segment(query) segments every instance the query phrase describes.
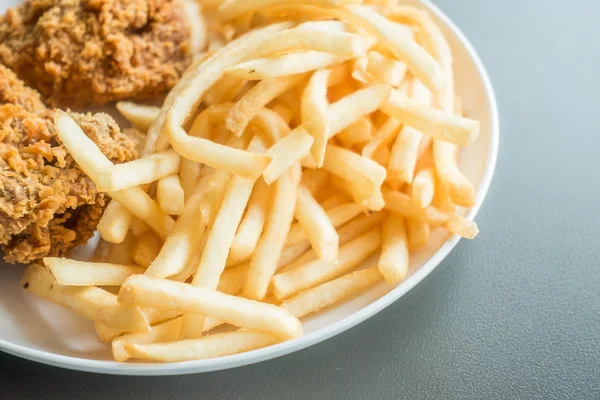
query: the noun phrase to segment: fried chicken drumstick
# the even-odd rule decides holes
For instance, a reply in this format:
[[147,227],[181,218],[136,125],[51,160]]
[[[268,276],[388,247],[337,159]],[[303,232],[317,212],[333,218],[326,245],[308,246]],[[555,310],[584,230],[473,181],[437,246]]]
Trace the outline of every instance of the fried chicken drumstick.
[[[109,200],[105,194],[99,194],[91,180],[82,172],[62,145],[58,142],[53,121],[53,112],[45,106],[37,92],[27,87],[8,69],[0,65],[0,246],[8,263],[27,263],[48,256],[62,256],[72,247],[83,244],[92,236],[103,211]],[[87,135],[99,146],[103,153],[115,163],[135,159],[134,143],[120,131],[115,121],[106,114],[84,114],[70,113]]]
[[192,53],[188,20],[185,15],[182,0],[25,0],[23,4],[9,10],[0,19],[0,62],[13,70],[25,83],[39,91],[52,105],[75,108],[129,98],[146,99],[161,97],[174,85],[191,61]]

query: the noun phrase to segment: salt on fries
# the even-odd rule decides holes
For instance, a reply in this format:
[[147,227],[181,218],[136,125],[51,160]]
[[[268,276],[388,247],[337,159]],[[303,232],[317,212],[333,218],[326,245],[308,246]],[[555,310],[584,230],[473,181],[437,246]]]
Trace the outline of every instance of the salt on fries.
[[[138,359],[171,362],[218,357],[261,348],[302,335],[300,318],[348,298],[381,281],[397,284],[410,274],[410,253],[426,245],[432,230],[439,227],[466,238],[476,237],[477,226],[457,213],[457,207],[475,204],[475,191],[456,164],[457,149],[475,141],[480,123],[464,116],[454,90],[451,51],[438,26],[421,10],[387,1],[385,7],[360,6],[356,0],[229,0],[204,2],[217,21],[199,25],[195,36],[199,43],[208,42],[209,51],[195,60],[159,108],[120,101],[116,108],[138,129],[147,130],[147,141],[141,159],[114,166],[66,113],[58,111],[55,118],[59,137],[83,171],[112,199],[98,227],[103,240],[94,263],[47,257],[44,264],[27,267],[22,287],[92,320],[102,342],[110,343],[115,361]],[[380,257],[364,270],[358,267],[378,252]]]

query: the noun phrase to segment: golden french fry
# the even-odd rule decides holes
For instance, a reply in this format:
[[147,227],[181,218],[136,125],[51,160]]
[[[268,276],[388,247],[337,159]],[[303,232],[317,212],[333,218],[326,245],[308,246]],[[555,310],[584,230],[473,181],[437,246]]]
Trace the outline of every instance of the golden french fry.
[[190,43],[192,51],[197,54],[201,52],[206,46],[208,37],[207,24],[202,11],[202,5],[198,2],[194,0],[185,0],[183,3],[184,9],[189,22],[190,36]]
[[216,144],[208,140],[188,136],[182,127],[188,116],[192,113],[207,90],[223,76],[225,69],[242,61],[252,54],[258,49],[265,38],[290,27],[290,23],[280,23],[250,32],[233,41],[226,47],[188,71],[189,75],[184,80],[187,85],[180,92],[167,113],[165,121],[165,129],[170,143],[182,156],[240,176],[254,179],[259,176],[270,161],[268,156],[249,153],[245,151]]
[[310,289],[303,291],[288,299],[284,303],[284,307],[293,315],[300,317],[307,315],[357,294],[381,280],[382,276],[377,267],[372,267],[362,270],[353,272]]
[[144,223],[144,222],[137,218],[133,217],[133,219],[130,224],[130,228],[132,233],[135,237],[139,237],[150,230],[150,229],[147,224]]
[[[322,217],[326,217],[332,227],[339,227],[352,219],[362,212],[362,207],[355,203],[347,203],[333,206],[325,212],[325,208],[320,205],[321,211],[314,210],[315,214],[323,212]],[[291,225],[286,242],[286,246],[308,239],[307,232],[297,215],[296,216],[299,222]],[[296,207],[298,208],[298,202]]]
[[242,88],[246,83],[246,81],[235,76],[226,75],[216,82],[212,88],[207,92],[205,100],[206,104],[210,106],[217,105],[224,103],[231,102],[238,95]]
[[125,346],[126,351],[135,358],[166,362],[178,362],[182,361],[207,359],[245,352],[274,344],[281,341],[281,338],[276,335],[264,332],[249,330],[238,330],[240,331],[213,334],[197,339],[185,340],[168,343],[148,344],[129,344]]
[[480,122],[466,118],[453,115],[429,107],[411,99],[398,91],[394,90],[390,96],[388,102],[383,105],[381,110],[387,114],[397,118],[407,125],[411,126],[439,141],[444,141],[463,146],[470,144],[476,139],[479,133]]
[[310,191],[312,195],[316,197],[318,193],[325,189],[329,178],[329,174],[325,171],[320,169],[318,170],[305,170],[302,175],[301,184],[305,187]]
[[431,204],[435,192],[436,180],[435,173],[433,168],[426,168],[419,171],[415,177],[412,184],[412,197],[417,207],[424,208]]
[[300,321],[279,307],[221,293],[217,291],[182,283],[144,275],[135,275],[128,278],[121,287],[119,294],[119,302],[126,304],[138,304],[152,307],[173,309],[184,312],[196,313],[220,319],[233,325],[251,329],[256,329],[274,333],[282,337],[291,338],[296,337],[302,334],[302,327]]
[[300,126],[276,143],[265,152],[271,157],[271,161],[263,173],[263,178],[267,184],[271,184],[277,180],[287,170],[293,165],[301,160],[308,155],[315,139],[306,130],[303,126]]
[[84,317],[101,323],[111,328],[131,332],[148,332],[151,328],[145,316],[138,306],[120,304],[117,300],[117,296],[94,286],[88,287],[62,286],[58,283],[46,268],[35,264],[26,268],[21,283],[22,287],[34,294],[71,310]]
[[305,51],[264,58],[260,58],[242,62],[225,70],[226,73],[248,80],[257,80],[280,77],[299,74],[340,65],[348,59],[347,57],[322,52],[312,51]]
[[230,249],[229,258],[233,260],[245,260],[252,254],[255,249],[263,230],[269,209],[271,197],[271,187],[265,183],[263,179],[259,179],[256,184],[249,201],[245,216],[241,222]]
[[370,76],[374,78],[375,82],[380,82],[388,85],[392,87],[396,87],[400,85],[404,78],[407,71],[406,64],[389,58],[375,51],[371,51],[367,53],[368,62],[366,66],[366,71]]
[[340,248],[338,259],[335,263],[330,263],[320,260],[316,260],[294,269],[288,270],[274,276],[272,280],[273,288],[273,293],[277,299],[282,300],[291,296],[300,291],[313,287],[342,275],[354,268],[366,259],[378,249],[382,246],[382,236],[379,228],[375,228],[353,240]]
[[426,245],[430,234],[430,228],[428,223],[419,219],[415,218],[406,218],[406,226],[408,241],[409,251],[417,250],[421,248]]
[[244,295],[251,299],[260,300],[264,299],[271,279],[276,270],[294,214],[298,188],[301,176],[301,167],[297,164],[289,168],[275,183],[272,202],[265,228],[250,263],[246,282],[244,288]]
[[333,208],[349,202],[352,200],[349,197],[342,193],[337,192],[330,196],[324,198],[320,203],[323,209],[327,211]]
[[178,175],[174,174],[175,175],[170,175],[160,179],[157,186],[157,199],[161,209],[166,213],[172,215],[181,215],[183,211],[185,202],[185,195]]
[[241,136],[244,131],[250,122],[261,109],[278,96],[299,84],[306,78],[306,74],[301,74],[267,79],[259,82],[244,95],[233,107],[227,116],[226,123],[227,129],[237,136]]
[[[148,231],[138,237],[132,250],[132,257],[134,261],[145,269],[149,267],[155,259],[159,253],[163,244],[162,240],[152,232]],[[138,273],[145,273],[143,271]]]
[[372,140],[363,147],[361,154],[365,157],[373,158],[375,155],[381,148],[386,147],[397,137],[401,124],[399,120],[390,116],[385,123],[381,126]]
[[390,88],[382,85],[375,85],[364,89],[358,90],[334,103],[328,108],[329,129],[329,137],[330,139],[363,117],[375,111],[388,99],[390,92]]
[[[308,238],[319,259],[326,261],[333,262],[337,260],[338,250],[339,238],[334,225],[325,211],[316,200],[312,196],[309,190],[301,186],[298,190],[295,214],[299,224]],[[361,211],[357,208],[357,213]]]
[[336,137],[343,142],[346,146],[361,145],[370,141],[373,137],[373,125],[368,117],[363,117],[345,129],[336,136]]
[[228,21],[245,14],[271,6],[302,4],[316,5],[320,7],[333,8],[339,7],[348,4],[357,3],[357,0],[228,0],[221,3],[219,10],[219,15],[223,20]]
[[115,201],[111,201],[105,210],[98,224],[97,229],[103,239],[108,242],[117,244],[123,242],[123,241],[127,235],[131,221],[135,217]]
[[[305,240],[293,244],[284,248],[280,257],[277,265],[276,270],[278,270],[294,261],[296,259],[308,251],[311,247],[309,240]],[[315,254],[315,260],[316,258],[316,252]]]
[[405,220],[400,216],[392,214],[384,221],[382,231],[382,250],[378,265],[378,269],[388,283],[394,283],[403,280],[407,273],[409,262],[409,253]]
[[271,110],[278,114],[281,118],[286,124],[290,124],[294,116],[294,111],[288,107],[283,104],[279,103],[277,103],[271,107]]
[[112,341],[111,348],[114,359],[119,362],[124,362],[133,356],[128,350],[128,346],[133,345],[142,345],[159,343],[164,342],[170,342],[176,340],[178,336],[182,318],[179,317],[152,327],[151,326],[151,331],[146,333],[136,333],[123,335],[116,338]]
[[323,168],[328,172],[345,180],[350,182],[362,192],[368,195],[375,193],[379,190],[386,177],[386,170],[382,166],[371,160],[345,149],[328,144],[327,148]]
[[123,333],[121,330],[117,330],[110,328],[103,324],[98,322],[94,322],[94,328],[98,336],[102,342],[107,343],[111,343],[113,339],[119,336]]
[[[100,150],[91,139],[89,139],[73,119],[63,111],[57,110],[55,114],[55,122],[58,136],[82,170],[96,183],[99,171],[103,168],[112,166],[111,162]],[[111,197],[125,207],[134,215],[143,220],[162,237],[166,237],[174,222],[169,216],[161,211],[158,205],[140,187],[134,187],[127,189],[107,193]]]
[[261,49],[255,56],[257,58],[273,56],[292,52],[305,51],[315,51],[333,54],[348,57],[357,57],[365,55],[367,52],[376,42],[374,38],[359,35],[345,32],[328,31],[323,29],[314,29],[319,22],[303,24],[294,29],[281,32],[266,40]]
[[401,61],[405,63],[410,71],[429,88],[434,91],[440,90],[444,82],[444,75],[441,67],[431,55],[423,48],[417,44],[414,40],[407,36],[399,25],[389,20],[380,14],[375,9],[364,6],[354,6],[352,5],[347,7],[344,15],[350,23],[366,31],[374,36]]
[[441,210],[432,206],[421,209],[416,207],[410,196],[399,192],[395,192],[384,188],[383,193],[385,204],[385,208],[392,212],[399,214],[407,218],[417,218],[436,226],[443,226],[452,233],[468,239],[473,239],[478,233],[477,225],[473,222],[467,220],[463,217],[447,212]]
[[[235,236],[235,234],[253,189],[255,181],[235,176],[230,182],[216,217],[208,234],[204,252],[191,284],[214,290],[218,286],[219,279],[225,267],[229,251]],[[182,338],[190,338],[199,337],[202,333],[205,317],[192,314],[184,314],[181,333]]]
[[378,189],[374,192],[365,192],[364,187],[360,186],[353,182],[337,176],[332,176],[331,180],[334,185],[343,192],[347,194],[357,204],[367,210],[374,211],[379,211],[383,208],[385,204],[381,193],[381,189]]
[[[357,217],[340,228],[338,233],[339,237],[339,245],[342,246],[364,233],[373,228],[380,225],[385,213],[379,212],[374,214],[361,216]],[[296,255],[287,262],[281,264],[283,272],[295,269],[312,261],[319,259],[313,249],[309,251]],[[295,244],[286,248],[286,250],[296,246]]]
[[126,101],[120,101],[115,104],[117,109],[131,124],[145,131],[149,128],[160,112],[160,107],[144,105]]
[[311,154],[317,168],[322,167],[324,159],[325,151],[329,135],[329,124],[327,112],[329,106],[327,98],[327,83],[332,71],[327,69],[314,72],[307,85],[302,96],[301,103],[302,123],[307,132],[313,136],[314,140],[311,149]]
[[160,277],[168,277],[182,272],[201,241],[204,231],[209,223],[210,216],[216,212],[215,208],[223,195],[229,181],[229,174],[224,171],[216,171],[208,177],[200,180],[189,200],[187,201],[182,214],[178,219],[158,255],[148,269],[145,274]]
[[231,295],[235,295],[241,292],[243,288],[247,273],[249,263],[244,263],[232,267],[226,268],[220,277],[217,287],[217,291]]
[[85,262],[72,260],[63,258],[46,257],[42,260],[46,266],[60,285],[67,286],[120,286],[125,279],[130,275],[143,273],[145,269],[137,266],[103,263]]

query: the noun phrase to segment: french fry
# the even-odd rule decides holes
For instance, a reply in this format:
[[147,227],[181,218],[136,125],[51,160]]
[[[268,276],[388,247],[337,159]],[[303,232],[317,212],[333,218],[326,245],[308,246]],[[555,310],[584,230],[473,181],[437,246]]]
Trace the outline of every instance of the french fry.
[[217,291],[227,294],[234,295],[239,294],[243,290],[244,282],[245,282],[248,268],[248,263],[244,263],[232,267],[226,268],[220,277],[217,287]]
[[113,339],[119,336],[123,333],[121,330],[117,330],[110,328],[103,324],[98,322],[94,322],[94,328],[98,336],[102,342],[107,343],[111,343]]
[[316,197],[326,186],[328,184],[329,174],[322,169],[316,170],[305,170],[302,175],[301,184],[305,187],[310,191],[312,195]]
[[388,102],[381,107],[382,111],[401,120],[405,124],[413,127],[437,140],[448,142],[462,146],[470,144],[476,139],[479,133],[480,122],[440,111],[426,106],[412,99],[397,91],[392,91]]
[[[216,217],[208,234],[204,252],[191,284],[214,290],[218,284],[219,278],[224,270],[230,248],[232,244],[238,227],[254,186],[254,180],[237,177],[232,177]],[[190,338],[199,337],[202,333],[205,317],[192,314],[184,314],[181,332],[182,338]],[[252,142],[249,147],[254,147]]]
[[389,148],[386,146],[382,147],[380,147],[373,155],[372,159],[377,163],[383,167],[385,168],[389,162],[390,154]]
[[[178,219],[158,255],[148,269],[145,274],[160,277],[168,277],[182,272],[201,241],[204,231],[209,223],[210,215],[216,212],[214,204],[221,197],[219,193],[223,193],[229,180],[229,174],[224,171],[215,171],[210,177],[200,180],[191,197],[186,203],[183,213]],[[209,198],[212,192],[213,201]]]
[[260,81],[243,96],[233,107],[227,116],[226,123],[227,129],[237,136],[241,136],[244,131],[250,122],[261,109],[278,96],[299,84],[306,78],[305,74],[286,76]]
[[67,286],[120,286],[127,277],[131,275],[143,273],[145,269],[137,266],[113,264],[109,263],[98,263],[77,261],[63,258],[50,257],[46,257],[42,260],[46,266],[60,285]]
[[352,5],[347,7],[344,15],[350,23],[364,30],[373,35],[402,62],[404,62],[410,71],[429,88],[433,91],[440,90],[444,82],[444,75],[441,67],[432,56],[412,39],[404,34],[402,29],[395,23],[389,20],[370,7]]
[[250,299],[261,300],[265,297],[271,278],[276,270],[294,214],[298,188],[301,176],[301,167],[297,164],[288,169],[275,183],[272,201],[266,225],[250,263],[246,282],[244,288],[244,295]]
[[[323,213],[322,217],[326,217],[330,224],[335,228],[340,226],[351,220],[362,212],[362,208],[358,204],[352,203],[345,203],[332,207],[325,212],[324,207],[320,206],[321,211],[314,210],[315,215]],[[286,245],[290,245],[307,239],[307,232],[297,215],[296,216],[299,222],[291,225],[286,242]],[[298,202],[296,207],[298,208]]]
[[370,141],[373,137],[373,125],[368,117],[363,117],[345,129],[336,136],[345,145],[349,147],[355,145],[361,145]]
[[251,329],[256,329],[274,333],[281,337],[288,338],[296,337],[302,334],[302,327],[300,321],[279,307],[221,293],[217,291],[182,283],[144,275],[135,275],[128,278],[122,286],[119,295],[119,302],[126,304],[137,304],[153,307],[174,309],[184,312],[196,313],[220,319],[233,325]]
[[313,287],[342,275],[354,268],[366,259],[378,249],[381,247],[382,239],[380,228],[375,228],[353,240],[340,248],[338,259],[335,263],[330,263],[320,260],[315,260],[297,268],[285,271],[274,276],[272,280],[274,296],[279,300],[285,299],[300,291]]
[[357,57],[366,55],[367,51],[377,42],[373,38],[345,32],[330,31],[322,29],[314,29],[316,23],[309,23],[301,25],[296,28],[281,32],[266,40],[261,50],[254,56],[258,58],[263,57],[270,57],[291,52],[306,51],[316,51],[326,53],[334,54],[346,57]]
[[353,272],[310,289],[303,291],[288,299],[284,303],[284,308],[288,310],[291,314],[300,318],[348,298],[357,294],[381,280],[382,276],[377,267],[371,267],[363,270]]
[[301,102],[302,124],[306,130],[314,139],[311,149],[311,155],[317,167],[322,167],[324,159],[325,151],[329,135],[329,124],[327,112],[329,106],[327,98],[327,83],[331,74],[331,70],[320,70],[313,73],[306,87],[302,96]]
[[469,221],[462,217],[451,213],[445,212],[432,206],[421,209],[416,207],[410,196],[402,193],[384,189],[383,194],[385,202],[385,208],[392,212],[399,214],[407,218],[417,218],[425,221],[434,226],[443,226],[452,233],[468,239],[473,239],[478,233],[477,225],[473,222]]
[[120,101],[115,104],[117,109],[131,124],[145,131],[149,128],[160,112],[160,107],[144,105],[126,101]]
[[379,211],[383,208],[385,204],[381,193],[381,189],[377,189],[373,192],[365,192],[365,188],[353,182],[337,176],[332,176],[331,180],[334,185],[349,196],[357,204],[367,210],[374,211]]
[[182,318],[179,317],[152,327],[150,332],[144,333],[136,333],[123,335],[116,338],[112,341],[111,348],[114,360],[120,362],[124,362],[133,356],[128,349],[128,346],[133,345],[151,344],[165,342],[170,342],[176,340],[178,336]]
[[426,168],[419,171],[415,177],[412,184],[412,197],[417,207],[424,208],[431,204],[434,196],[436,181],[435,173],[433,168]]
[[194,0],[185,0],[183,3],[184,9],[189,22],[190,36],[190,43],[192,51],[197,54],[201,52],[206,47],[208,35],[207,26],[202,9],[202,5],[198,2]]
[[[82,170],[94,181],[100,169],[113,165],[94,143],[84,133],[69,115],[59,110],[55,114],[55,122],[58,136]],[[125,207],[134,215],[143,220],[162,237],[166,237],[174,222],[169,216],[161,211],[158,205],[139,187],[136,187],[108,193],[111,197]]]
[[399,120],[393,117],[389,117],[385,123],[381,126],[372,140],[363,147],[361,154],[365,157],[373,158],[374,156],[380,148],[385,147],[390,143],[397,137],[401,124]]
[[102,192],[116,191],[153,182],[179,171],[181,157],[174,151],[171,150],[163,153],[158,153],[126,163],[113,165],[109,167],[101,169],[96,177],[98,190]]
[[306,51],[265,58],[260,58],[242,62],[225,70],[227,74],[233,75],[243,79],[252,80],[256,80],[280,77],[299,74],[340,65],[348,59],[347,57],[322,52],[312,51]]
[[264,227],[268,212],[271,198],[271,187],[265,183],[263,179],[259,179],[256,184],[249,201],[245,216],[241,222],[230,249],[229,258],[235,260],[246,260],[254,251]]
[[307,236],[313,248],[320,259],[326,261],[333,262],[337,260],[339,238],[334,226],[328,215],[305,187],[300,187],[298,190],[295,215],[300,225]]
[[347,203],[351,201],[349,197],[344,194],[340,193],[336,193],[323,199],[320,203],[324,210],[329,210],[341,205]]
[[430,233],[430,227],[428,223],[419,219],[415,218],[406,218],[406,227],[408,239],[408,244],[410,252],[411,251],[417,250],[425,246],[428,240]]
[[[338,232],[339,240],[339,245],[342,246],[364,233],[373,228],[380,225],[385,214],[380,212],[372,215],[365,215],[357,217],[340,228]],[[301,255],[293,257],[291,262],[282,263],[283,268],[281,269],[283,272],[295,269],[312,261],[319,259],[314,251],[314,250],[309,250]],[[286,248],[286,250],[295,246],[295,244]]]
[[325,161],[323,167],[326,171],[350,182],[357,187],[364,193],[373,194],[379,190],[386,176],[386,170],[375,162],[350,151],[333,145],[328,145],[326,150]]
[[[280,257],[277,265],[276,270],[278,270],[292,262],[300,256],[307,252],[311,247],[310,243],[308,239],[298,242],[284,248]],[[316,252],[315,257],[316,259]]]
[[329,139],[330,139],[363,117],[375,111],[388,99],[390,92],[390,88],[382,85],[375,85],[364,89],[358,90],[334,103],[328,108],[329,130]]
[[366,72],[378,82],[388,85],[392,87],[396,87],[400,85],[405,76],[407,68],[405,64],[401,62],[388,58],[375,51],[371,51],[367,53],[368,61],[366,68]]
[[226,47],[188,71],[189,75],[185,79],[185,86],[174,101],[166,116],[165,123],[165,129],[170,143],[182,156],[243,177],[255,179],[259,176],[270,161],[268,156],[249,153],[245,151],[215,144],[208,140],[188,136],[182,127],[187,117],[198,105],[198,100],[202,98],[206,91],[224,75],[224,70],[242,61],[255,52],[264,40],[274,34],[290,27],[290,23],[280,23],[250,32],[233,41]]
[[279,141],[267,150],[266,154],[271,157],[271,161],[264,171],[263,176],[264,181],[269,185],[276,181],[282,174],[294,164],[298,162],[308,155],[315,139],[301,125]]
[[174,174],[175,175],[170,175],[160,179],[157,186],[157,199],[161,209],[166,213],[172,215],[181,215],[183,211],[185,202],[185,195],[178,175]]
[[127,235],[131,221],[135,217],[126,210],[116,201],[111,201],[105,210],[98,224],[97,229],[103,239],[108,242],[117,244],[123,242],[123,241]]
[[96,287],[80,287],[60,285],[46,268],[35,264],[26,268],[21,283],[22,287],[31,293],[67,308],[84,317],[102,323],[110,328],[132,332],[147,332],[151,329],[145,316],[138,306],[119,304],[115,295]]
[[349,4],[356,3],[356,0],[250,0],[227,0],[220,5],[219,10],[220,17],[225,21],[233,20],[235,18],[250,12],[258,10],[271,6],[285,5],[290,6],[296,4],[306,4],[315,5],[320,7],[333,8],[342,6],[345,4]]
[[406,275],[409,263],[409,253],[405,221],[403,217],[393,214],[384,221],[382,231],[382,250],[378,265],[378,269],[388,283],[394,283],[403,280]]
[[136,242],[132,249],[132,257],[136,264],[144,267],[144,271],[138,273],[144,273],[145,269],[149,267],[155,259],[159,253],[163,244],[162,240],[152,232],[148,231],[137,238]]
[[276,335],[264,332],[249,330],[238,330],[240,331],[213,334],[197,339],[186,340],[169,343],[149,344],[129,344],[125,346],[126,351],[135,358],[166,362],[177,362],[191,360],[198,360],[219,357],[248,351],[271,345],[281,341],[281,338]]
[[277,103],[271,107],[271,110],[278,114],[281,118],[286,124],[290,124],[294,116],[294,114],[293,110],[286,106],[280,103]]
[[146,224],[142,221],[139,219],[134,217],[130,224],[131,233],[136,237],[139,237],[150,230],[150,229],[147,224]]
[[220,104],[230,102],[238,95],[242,88],[246,84],[246,80],[238,78],[237,76],[225,75],[207,92],[205,101],[207,105],[211,106]]
[[[389,178],[411,183],[413,179],[415,168],[420,151],[420,147],[424,140],[423,134],[418,130],[405,124],[392,147],[390,161],[388,165]],[[431,92],[422,84],[417,80],[413,78],[412,87],[412,98],[417,101],[428,107],[431,103]]]

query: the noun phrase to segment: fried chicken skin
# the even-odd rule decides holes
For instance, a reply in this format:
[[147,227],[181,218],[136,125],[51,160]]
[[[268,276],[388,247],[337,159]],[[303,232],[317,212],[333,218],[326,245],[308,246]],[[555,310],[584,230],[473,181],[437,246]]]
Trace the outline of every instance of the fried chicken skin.
[[189,26],[183,8],[182,0],[26,0],[20,6],[9,9],[0,20],[0,62],[14,70],[25,83],[41,92],[47,102],[56,106],[76,108],[129,98],[144,99],[158,98],[163,95],[174,85],[191,61],[192,57]]
[[[6,261],[12,263],[27,263],[48,256],[62,256],[72,247],[83,244],[91,237],[109,199],[103,194],[98,193],[93,183],[79,168],[63,146],[58,141],[53,120],[53,112],[45,106],[37,92],[27,87],[8,69],[0,65],[0,245]],[[70,114],[107,157],[116,163],[135,159],[134,143],[120,131],[115,121],[107,114],[82,114]]]

